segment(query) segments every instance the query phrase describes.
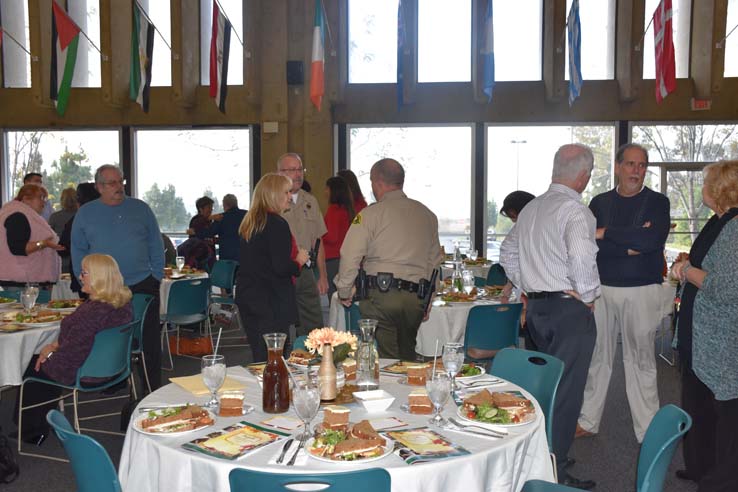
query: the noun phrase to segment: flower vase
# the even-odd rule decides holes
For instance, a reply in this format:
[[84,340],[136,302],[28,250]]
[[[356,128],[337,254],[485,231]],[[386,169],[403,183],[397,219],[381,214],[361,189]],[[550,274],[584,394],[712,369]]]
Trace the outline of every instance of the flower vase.
[[333,352],[331,344],[324,344],[322,347],[322,359],[318,375],[320,390],[320,397],[322,401],[328,401],[336,399],[337,393],[336,368],[333,362]]

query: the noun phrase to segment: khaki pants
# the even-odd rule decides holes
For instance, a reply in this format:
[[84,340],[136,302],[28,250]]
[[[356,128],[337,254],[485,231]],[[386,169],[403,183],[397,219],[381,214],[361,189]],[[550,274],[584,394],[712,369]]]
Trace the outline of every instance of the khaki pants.
[[598,432],[610,381],[618,334],[622,332],[622,346],[627,398],[629,403],[637,440],[641,442],[648,426],[659,408],[656,360],[654,343],[656,332],[661,321],[661,285],[655,284],[639,287],[621,287],[601,286],[602,294],[595,304],[595,317],[597,332],[597,339],[588,374],[579,424],[583,429],[594,433]]
[[303,269],[300,274],[296,279],[296,295],[298,308],[299,322],[296,328],[297,336],[308,335],[311,330],[324,326],[320,296],[317,287],[317,283],[312,269]]
[[392,289],[385,294],[376,289],[370,289],[368,296],[359,303],[359,308],[362,318],[378,319],[376,334],[379,356],[383,358],[390,358],[415,361],[416,357],[415,351],[417,332],[423,318],[422,300],[414,293]]

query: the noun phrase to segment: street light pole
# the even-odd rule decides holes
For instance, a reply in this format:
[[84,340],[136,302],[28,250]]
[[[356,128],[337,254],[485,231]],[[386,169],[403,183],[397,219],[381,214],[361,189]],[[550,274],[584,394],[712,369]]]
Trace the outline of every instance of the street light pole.
[[519,183],[519,152],[520,144],[525,144],[528,142],[525,140],[512,140],[509,142],[516,145],[516,190],[520,190]]

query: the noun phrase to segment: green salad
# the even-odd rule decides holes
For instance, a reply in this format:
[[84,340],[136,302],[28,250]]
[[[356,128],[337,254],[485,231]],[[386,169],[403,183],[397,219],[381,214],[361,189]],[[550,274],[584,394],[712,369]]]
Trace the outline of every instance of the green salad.
[[460,376],[465,377],[476,376],[482,374],[482,369],[473,363],[468,364],[464,364],[461,369]]
[[494,424],[508,424],[512,423],[512,419],[507,411],[489,404],[481,404],[476,407],[474,411],[474,416],[468,416],[477,421]]
[[15,299],[3,297],[0,297],[0,304],[10,303],[13,302],[17,302]]

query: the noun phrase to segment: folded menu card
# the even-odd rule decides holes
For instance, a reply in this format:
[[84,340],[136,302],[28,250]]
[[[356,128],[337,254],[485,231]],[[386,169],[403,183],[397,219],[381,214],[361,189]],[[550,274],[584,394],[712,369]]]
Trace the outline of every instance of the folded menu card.
[[273,430],[268,430],[262,427],[244,421],[227,427],[221,430],[212,432],[202,437],[183,444],[182,448],[203,453],[214,457],[232,460],[236,459],[256,449],[288,436],[289,434]]
[[[210,392],[205,385],[200,374],[196,374],[191,376],[170,378],[170,382],[174,383],[186,390],[197,396],[201,396],[210,394]],[[239,390],[244,390],[245,385],[226,376],[223,386],[219,390],[219,392]]]
[[452,443],[442,436],[431,430],[426,427],[405,430],[384,432],[381,434],[395,441],[395,453],[409,465],[430,461],[469,454],[471,452],[460,446]]

